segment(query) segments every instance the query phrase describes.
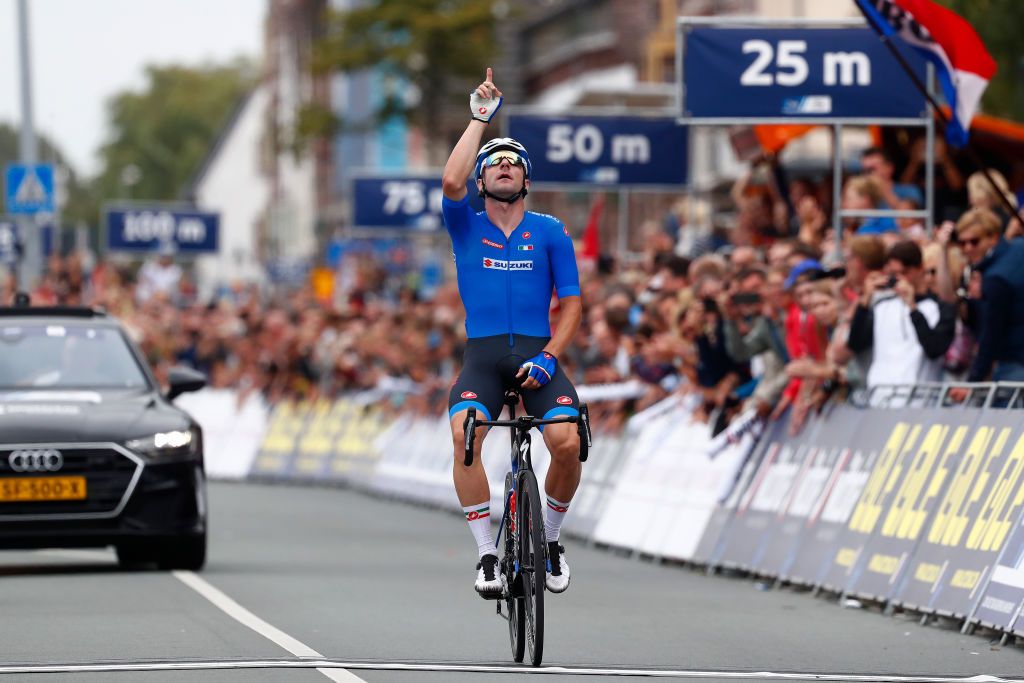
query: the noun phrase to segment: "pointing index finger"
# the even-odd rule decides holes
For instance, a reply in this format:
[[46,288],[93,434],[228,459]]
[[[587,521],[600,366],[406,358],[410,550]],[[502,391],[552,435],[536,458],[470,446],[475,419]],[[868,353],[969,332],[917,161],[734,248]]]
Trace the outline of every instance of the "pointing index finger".
[[488,82],[492,82],[492,69],[491,67],[487,67],[486,72],[486,76],[485,80]]

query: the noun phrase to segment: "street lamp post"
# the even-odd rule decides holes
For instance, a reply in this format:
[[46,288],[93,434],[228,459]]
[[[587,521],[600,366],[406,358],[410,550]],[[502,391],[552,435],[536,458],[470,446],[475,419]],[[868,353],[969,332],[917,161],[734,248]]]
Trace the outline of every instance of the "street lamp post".
[[[38,160],[37,142],[34,129],[31,78],[29,22],[27,0],[18,0],[17,5],[19,36],[21,103],[20,154],[22,164],[33,166]],[[23,242],[23,251],[19,266],[19,288],[28,292],[41,276],[42,264],[41,242],[38,229],[32,217],[19,218],[19,228]]]

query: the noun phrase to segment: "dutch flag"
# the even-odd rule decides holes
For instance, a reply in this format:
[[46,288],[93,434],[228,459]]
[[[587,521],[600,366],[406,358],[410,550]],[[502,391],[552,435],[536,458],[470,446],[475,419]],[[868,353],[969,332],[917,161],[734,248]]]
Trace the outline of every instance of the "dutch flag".
[[950,144],[960,148],[967,143],[969,128],[982,94],[996,71],[996,64],[972,26],[960,16],[930,0],[854,0],[872,24],[886,36],[897,35],[935,65],[939,81],[953,114],[946,130],[946,137]]

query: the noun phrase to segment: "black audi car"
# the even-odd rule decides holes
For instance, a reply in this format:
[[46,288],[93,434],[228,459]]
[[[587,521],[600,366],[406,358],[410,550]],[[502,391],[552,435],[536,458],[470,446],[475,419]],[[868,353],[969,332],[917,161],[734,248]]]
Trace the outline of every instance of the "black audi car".
[[163,393],[146,360],[119,322],[96,309],[31,307],[0,308],[0,549],[114,546],[121,566],[151,564],[170,569],[200,569],[205,562],[207,521],[202,432],[195,420],[171,403],[175,396],[204,387],[204,375],[188,368],[173,368],[169,374],[169,392]]

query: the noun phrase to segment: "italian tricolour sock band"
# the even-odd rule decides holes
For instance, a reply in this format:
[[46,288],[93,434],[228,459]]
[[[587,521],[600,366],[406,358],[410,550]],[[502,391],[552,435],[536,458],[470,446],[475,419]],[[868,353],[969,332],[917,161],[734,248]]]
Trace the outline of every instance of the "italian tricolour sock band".
[[545,519],[545,533],[547,542],[553,542],[559,539],[560,528],[565,517],[569,509],[570,502],[561,502],[549,496],[547,498],[547,507]]
[[481,558],[484,554],[495,554],[495,546],[492,535],[490,519],[490,508],[488,503],[482,503],[463,507],[465,516],[478,547],[478,554]]

